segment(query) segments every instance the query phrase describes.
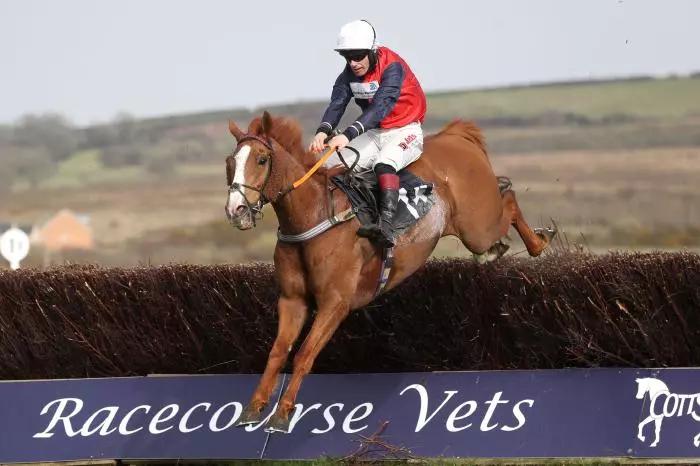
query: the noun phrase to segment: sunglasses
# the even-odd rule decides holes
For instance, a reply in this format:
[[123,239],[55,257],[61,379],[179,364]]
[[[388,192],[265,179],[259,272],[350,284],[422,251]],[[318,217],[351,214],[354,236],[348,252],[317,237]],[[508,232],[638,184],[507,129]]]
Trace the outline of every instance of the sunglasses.
[[338,53],[342,56],[349,62],[351,61],[358,62],[366,58],[369,52],[365,50],[350,50],[346,51],[342,51]]

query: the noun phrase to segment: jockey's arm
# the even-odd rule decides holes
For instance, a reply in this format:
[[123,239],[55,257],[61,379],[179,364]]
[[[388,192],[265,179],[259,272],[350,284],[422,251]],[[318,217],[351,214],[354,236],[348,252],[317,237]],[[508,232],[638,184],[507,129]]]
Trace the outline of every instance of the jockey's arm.
[[349,102],[352,97],[352,93],[349,84],[348,76],[345,76],[348,70],[344,70],[338,77],[333,87],[331,96],[331,100],[322,118],[322,121],[316,133],[324,133],[330,135],[339,122],[346,109]]
[[393,109],[399,97],[404,78],[404,70],[400,63],[394,62],[385,69],[381,76],[378,88],[370,104],[365,109],[359,118],[342,133],[350,140],[371,129],[379,127],[380,123]]

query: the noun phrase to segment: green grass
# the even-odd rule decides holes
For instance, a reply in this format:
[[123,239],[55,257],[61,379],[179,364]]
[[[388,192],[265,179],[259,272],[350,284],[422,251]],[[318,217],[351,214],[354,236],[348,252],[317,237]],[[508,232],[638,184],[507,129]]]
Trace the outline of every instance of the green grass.
[[[137,165],[114,168],[104,166],[100,158],[100,150],[78,151],[67,159],[59,164],[55,173],[40,184],[45,188],[76,188],[84,186],[92,186],[100,184],[130,184],[152,180],[155,175],[147,171],[145,165]],[[225,181],[225,173],[223,163],[192,163],[176,165],[174,174],[168,176],[169,178],[178,179],[187,179],[193,177],[207,177],[220,176],[222,185]],[[24,184],[18,187],[26,189]]]
[[509,116],[531,117],[552,112],[561,113],[573,113],[593,119],[622,114],[637,118],[680,118],[685,116],[700,115],[700,78],[669,78],[653,80],[574,84],[555,84],[543,86],[439,93],[433,93],[428,96],[428,112],[435,117],[451,118],[457,115],[473,118],[489,118]]
[[[687,116],[700,116],[700,77],[682,77],[639,80],[627,79],[585,83],[560,83],[482,90],[466,90],[462,89],[446,92],[428,92],[428,112],[426,124],[435,119],[434,124],[441,126],[443,120],[458,117],[478,119],[482,118],[509,117],[528,118],[554,112],[561,114],[575,114],[596,120],[608,116],[624,115],[635,118],[675,119]],[[230,117],[245,125],[255,116],[260,116],[263,108],[251,110],[235,108],[193,114],[175,115],[143,120],[138,123],[144,130],[153,127],[182,127],[225,122]],[[308,134],[316,129],[327,100],[319,100],[264,106],[275,115],[286,115],[300,120]]]
[[59,164],[57,171],[41,184],[45,188],[56,188],[77,187],[108,183],[126,183],[145,180],[147,175],[143,166],[132,166],[116,168],[107,168],[101,163],[99,150],[88,150],[77,152],[67,159]]

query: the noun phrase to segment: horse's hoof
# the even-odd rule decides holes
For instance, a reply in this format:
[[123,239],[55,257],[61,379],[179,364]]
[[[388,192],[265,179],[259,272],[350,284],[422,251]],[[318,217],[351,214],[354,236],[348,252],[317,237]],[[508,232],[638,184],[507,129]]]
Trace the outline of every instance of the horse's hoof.
[[481,265],[485,264],[489,262],[489,256],[488,252],[486,252],[481,254],[473,253],[472,252],[472,257],[475,263]]
[[509,250],[510,246],[506,244],[501,241],[497,241],[489,250],[488,253],[495,256],[492,260],[498,259],[505,255],[505,253]]
[[288,418],[275,413],[268,421],[265,426],[264,430],[268,433],[273,433],[277,432],[284,433],[289,433],[290,422]]
[[257,424],[261,422],[262,418],[262,410],[256,409],[253,405],[249,404],[244,410],[235,426],[240,427],[252,424]]
[[552,228],[546,227],[548,228],[536,228],[533,230],[535,234],[544,240],[547,244],[551,243],[552,239],[556,236],[557,232],[557,228]]
[[508,177],[502,176],[497,176],[497,181],[500,192],[502,196],[504,192],[511,189],[512,187],[512,182]]
[[484,253],[480,254],[473,253],[473,258],[475,262],[481,265],[494,261],[500,258],[509,250],[510,246],[506,244],[499,240]]

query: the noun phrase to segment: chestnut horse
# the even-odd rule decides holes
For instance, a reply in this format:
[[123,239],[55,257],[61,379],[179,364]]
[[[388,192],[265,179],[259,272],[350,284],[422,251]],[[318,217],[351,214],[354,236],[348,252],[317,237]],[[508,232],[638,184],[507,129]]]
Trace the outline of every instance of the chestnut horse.
[[[278,331],[261,380],[239,420],[238,425],[258,423],[275,387],[275,383],[304,324],[310,308],[318,310],[312,327],[294,358],[293,374],[276,410],[266,424],[266,430],[288,432],[289,418],[304,376],[309,373],[318,354],[351,311],[366,305],[374,299],[382,261],[382,251],[366,239],[356,236],[359,221],[354,218],[337,225],[308,241],[293,243],[278,241],[274,253],[275,274],[281,288],[278,303]],[[425,139],[423,155],[410,166],[412,173],[433,184],[436,201],[426,216],[399,238],[394,249],[393,267],[385,290],[393,288],[423,265],[442,236],[453,235],[458,236],[469,251],[482,255],[503,238],[511,225],[515,227],[531,256],[539,256],[556,232],[549,229],[534,231],[527,225],[511,190],[501,193],[485,150],[484,139],[479,129],[473,123],[457,121],[448,125],[440,132]],[[304,176],[317,158],[302,147],[302,128],[295,122],[285,118],[272,118],[266,111],[262,117],[254,119],[245,134],[231,121],[228,127],[239,145],[226,160],[227,181],[230,186],[226,212],[232,224],[242,230],[254,227],[256,218],[265,203],[271,203],[276,213],[281,234],[292,235],[307,231],[327,219],[327,177],[314,175],[296,189],[292,189],[292,182]],[[333,212],[340,212],[351,207],[345,195],[335,195]]]

